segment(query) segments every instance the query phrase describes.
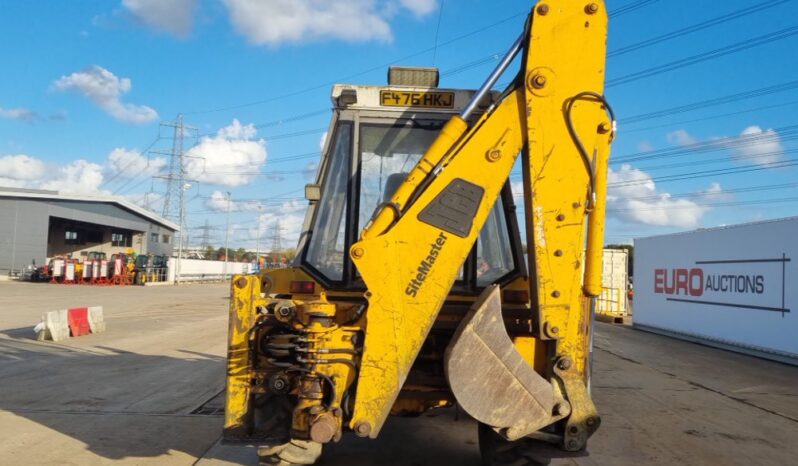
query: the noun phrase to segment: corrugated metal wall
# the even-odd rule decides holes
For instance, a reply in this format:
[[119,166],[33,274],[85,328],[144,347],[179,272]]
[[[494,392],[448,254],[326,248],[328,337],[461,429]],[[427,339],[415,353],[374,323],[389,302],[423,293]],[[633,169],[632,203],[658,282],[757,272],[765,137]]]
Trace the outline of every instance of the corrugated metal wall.
[[48,227],[48,214],[49,206],[39,202],[11,199],[0,199],[0,270],[20,269],[29,264],[35,259],[38,265],[42,265],[46,255]]
[[[47,253],[48,230],[50,217],[54,217],[96,224],[103,226],[121,228],[145,233],[146,251],[150,253],[171,255],[174,242],[174,231],[110,203],[87,202],[43,199],[8,198],[0,198],[0,270],[4,271],[21,269],[35,260],[38,265],[42,265]],[[165,233],[173,239],[167,244],[161,242],[155,243],[150,241],[151,233],[157,233],[161,239]]]

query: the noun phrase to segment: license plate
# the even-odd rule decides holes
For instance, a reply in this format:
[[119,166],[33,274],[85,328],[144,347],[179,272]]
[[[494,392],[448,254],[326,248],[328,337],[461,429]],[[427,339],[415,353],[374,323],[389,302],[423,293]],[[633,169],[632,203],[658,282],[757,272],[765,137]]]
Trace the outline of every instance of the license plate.
[[395,107],[443,108],[454,108],[454,93],[450,92],[428,91],[429,92],[407,91],[384,90],[380,92],[380,101],[382,106]]

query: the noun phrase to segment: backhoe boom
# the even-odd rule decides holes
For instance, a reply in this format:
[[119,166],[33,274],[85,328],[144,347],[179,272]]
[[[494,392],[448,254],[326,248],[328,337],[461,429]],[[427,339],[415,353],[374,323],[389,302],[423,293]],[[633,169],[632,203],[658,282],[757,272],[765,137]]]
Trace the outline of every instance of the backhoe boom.
[[[350,254],[368,289],[368,322],[351,426],[360,436],[377,436],[454,282],[519,154],[524,153],[523,170],[532,303],[530,319],[536,330],[536,347],[547,352],[546,366],[534,367],[537,383],[553,394],[540,404],[549,412],[531,411],[537,418],[528,424],[539,428],[563,418],[554,408],[555,400],[567,399],[570,414],[562,445],[569,450],[583,448],[587,438],[598,426],[599,418],[587,392],[590,316],[588,298],[595,295],[600,272],[595,259],[601,250],[607,163],[613,126],[603,94],[607,18],[602,1],[584,4],[570,0],[552,0],[539,3],[531,16],[526,34],[520,42],[524,52],[521,73],[501,100],[468,128],[464,118],[453,117],[419,163],[350,249]],[[499,76],[494,72],[486,85],[491,86]]]

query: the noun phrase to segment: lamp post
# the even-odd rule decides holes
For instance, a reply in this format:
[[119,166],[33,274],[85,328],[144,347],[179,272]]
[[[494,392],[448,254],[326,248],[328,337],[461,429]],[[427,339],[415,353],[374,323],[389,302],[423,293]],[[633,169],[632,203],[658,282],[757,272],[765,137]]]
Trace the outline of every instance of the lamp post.
[[183,253],[184,239],[184,235],[187,235],[185,204],[185,199],[184,192],[192,187],[190,183],[185,183],[181,186],[179,211],[180,233],[178,239],[178,253],[176,262],[175,283],[180,285],[181,261]]
[[262,206],[258,204],[258,218],[256,236],[256,252],[255,256],[256,261],[256,265],[259,272],[259,249],[261,232],[262,224],[262,218],[261,214]]
[[226,220],[225,243],[225,251],[224,270],[223,274],[226,281],[228,278],[228,270],[229,248],[229,227],[230,217],[231,197],[231,193],[226,191],[227,197],[227,211]]

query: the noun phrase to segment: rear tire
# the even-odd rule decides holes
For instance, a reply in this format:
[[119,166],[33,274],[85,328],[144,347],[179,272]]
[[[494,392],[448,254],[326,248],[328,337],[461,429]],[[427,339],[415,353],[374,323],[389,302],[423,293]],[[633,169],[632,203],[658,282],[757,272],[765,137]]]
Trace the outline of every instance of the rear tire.
[[534,448],[541,442],[529,439],[523,439],[512,442],[505,439],[498,434],[491,428],[485,424],[479,422],[478,431],[478,435],[479,445],[483,466],[514,466],[537,465],[547,465],[551,462],[551,458],[546,457],[540,453],[539,449]]
[[261,466],[284,466],[313,465],[321,455],[322,451],[322,444],[317,442],[293,439],[286,443],[274,446],[265,445],[258,447],[258,454]]

